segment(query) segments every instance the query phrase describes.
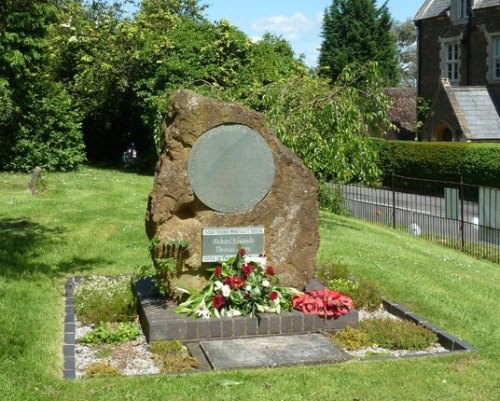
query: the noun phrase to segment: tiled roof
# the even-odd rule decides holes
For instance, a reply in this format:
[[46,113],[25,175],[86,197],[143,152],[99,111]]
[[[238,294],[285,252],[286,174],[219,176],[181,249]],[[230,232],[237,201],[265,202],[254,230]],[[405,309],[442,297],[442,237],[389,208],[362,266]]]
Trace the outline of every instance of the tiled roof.
[[[451,6],[451,0],[426,0],[417,13],[414,18],[415,21],[441,16],[446,14],[449,10]],[[500,0],[475,0],[472,8],[475,9],[487,8],[489,7],[500,6]]]
[[483,87],[451,87],[454,93],[463,115],[470,131],[472,140],[496,140],[500,139],[500,90]]

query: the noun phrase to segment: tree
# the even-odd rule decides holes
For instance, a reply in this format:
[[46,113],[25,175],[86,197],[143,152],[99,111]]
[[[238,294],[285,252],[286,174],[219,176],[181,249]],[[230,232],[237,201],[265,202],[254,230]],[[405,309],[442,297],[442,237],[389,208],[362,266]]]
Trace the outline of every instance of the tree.
[[261,88],[261,96],[264,115],[285,145],[289,147],[321,181],[333,181],[341,183],[358,182],[372,184],[379,181],[378,154],[368,134],[382,136],[390,124],[387,118],[388,100],[383,91],[382,81],[374,62],[362,66],[355,64],[347,65],[332,85],[328,79],[306,74],[296,74],[291,77]]
[[53,28],[51,39],[52,68],[57,79],[63,81],[84,115],[83,128],[89,159],[96,161],[117,162],[126,148],[133,141],[141,158],[147,156],[146,165],[152,165],[156,158],[155,146],[159,147],[160,136],[159,128],[171,93],[184,86],[202,92],[210,88],[228,100],[237,101],[248,96],[257,88],[289,76],[300,67],[289,44],[281,39],[266,34],[259,43],[254,43],[243,33],[227,21],[211,22],[204,18],[198,0],[142,0],[134,18],[128,18],[122,13],[122,1],[95,0],[91,3],[67,2],[62,23]]
[[80,128],[80,116],[63,86],[53,81],[47,68],[49,52],[47,38],[50,27],[58,22],[58,0],[42,0],[35,2],[28,0],[7,0],[0,5],[0,98],[2,102],[2,110],[0,114],[0,169],[23,170],[31,170],[35,164],[50,170],[60,170],[76,168],[84,159],[83,146]]
[[395,22],[393,25],[393,32],[397,40],[398,55],[400,72],[400,86],[405,87],[416,87],[417,72],[416,61],[417,63],[416,44],[417,36],[416,27],[411,19],[409,19],[404,22]]
[[376,0],[333,0],[329,9],[325,10],[322,31],[323,42],[320,49],[319,62],[320,72],[322,76],[328,77],[333,80],[337,78],[346,65],[356,62],[362,65],[370,61],[377,62],[383,79],[387,85],[394,85],[398,83],[398,66],[395,39],[391,31],[392,24],[390,15],[386,2],[378,9],[376,5]]

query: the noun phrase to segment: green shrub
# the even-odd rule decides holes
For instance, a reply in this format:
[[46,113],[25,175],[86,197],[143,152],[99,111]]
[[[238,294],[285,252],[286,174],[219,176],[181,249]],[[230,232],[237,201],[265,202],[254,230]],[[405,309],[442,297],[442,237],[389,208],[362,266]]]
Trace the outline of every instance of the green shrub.
[[349,295],[356,291],[359,287],[359,283],[353,281],[348,279],[339,278],[337,279],[333,279],[328,281],[327,286],[328,288],[344,294]]
[[134,340],[140,336],[141,332],[136,322],[123,322],[115,323],[103,322],[98,325],[92,330],[80,339],[80,343],[91,344],[116,344]]
[[366,334],[359,330],[351,327],[347,325],[344,330],[339,331],[335,334],[333,338],[333,342],[337,345],[343,348],[354,351],[360,349],[369,345],[368,338]]
[[435,333],[423,327],[408,321],[386,318],[384,319],[373,319],[365,320],[360,323],[360,331],[366,334],[368,343],[377,345],[384,348],[390,349],[423,350],[435,344],[438,340]]
[[159,341],[151,344],[151,351],[160,363],[162,373],[169,373],[190,371],[199,367],[199,363],[197,359],[191,357],[186,347],[178,341]]
[[5,157],[0,158],[0,169],[6,169],[18,171],[31,171],[36,165],[47,171],[62,170],[73,170],[85,161],[84,145],[81,130],[81,116],[79,112],[75,111],[70,98],[61,84],[50,82],[44,82],[35,84],[22,101],[22,106],[17,109],[17,114],[12,116],[16,123],[9,128],[2,127],[0,120],[0,148],[9,148],[9,153],[1,154]]
[[349,295],[353,301],[356,309],[365,309],[369,311],[373,311],[379,308],[382,301],[381,295],[379,290],[376,285],[368,281],[362,280],[357,287],[353,288],[354,289],[346,294]]
[[459,182],[462,176],[464,183],[484,186],[497,187],[500,173],[500,148],[498,144],[443,143],[430,142],[386,141],[374,140],[379,149],[380,168],[383,172],[383,181],[385,185],[391,185],[391,177],[393,169],[396,175],[441,181]]
[[101,362],[97,362],[89,365],[86,369],[85,373],[87,378],[108,377],[113,377],[122,376],[121,372],[112,366],[106,363]]
[[110,322],[129,321],[134,319],[136,315],[136,301],[133,295],[131,287],[131,279],[127,276],[120,276],[111,278],[103,276],[92,276],[87,278],[82,279],[75,288],[74,297],[75,311],[79,320],[84,324],[97,324],[101,322]]
[[347,209],[345,206],[343,195],[341,189],[330,183],[320,182],[319,187],[318,200],[320,209],[334,213],[338,215],[344,215],[344,216],[349,214]]

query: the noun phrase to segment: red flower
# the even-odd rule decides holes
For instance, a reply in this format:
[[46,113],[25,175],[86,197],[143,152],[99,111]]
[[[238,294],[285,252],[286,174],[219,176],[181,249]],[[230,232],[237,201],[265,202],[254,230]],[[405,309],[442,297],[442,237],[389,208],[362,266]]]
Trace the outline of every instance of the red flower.
[[223,294],[218,294],[212,299],[212,303],[214,307],[214,308],[218,309],[222,307],[224,304],[224,299],[222,295]]
[[241,268],[242,272],[245,275],[243,276],[248,276],[254,269],[252,265],[243,265]]
[[269,276],[274,276],[275,274],[274,270],[272,266],[267,266],[266,270],[266,274]]
[[300,296],[297,295],[292,298],[292,307],[295,309],[300,309],[303,302],[304,302],[305,296],[306,295],[302,295]]
[[241,248],[240,251],[240,256],[243,257],[246,255],[246,250],[245,248]]
[[304,302],[301,306],[301,309],[303,313],[310,314],[318,314],[319,316],[319,308],[323,307],[322,306],[322,303],[317,299],[313,299],[308,302]]
[[272,301],[276,301],[274,300],[278,299],[279,295],[277,291],[274,291],[269,294],[269,299]]
[[232,284],[232,278],[231,276],[227,276],[223,278],[223,284],[228,285],[230,288]]
[[238,289],[242,287],[243,286],[245,282],[243,278],[240,276],[233,276],[231,280],[230,288],[234,290],[234,289]]
[[308,292],[301,296],[297,296],[292,299],[292,305],[294,309],[300,310],[304,313],[311,314],[315,314],[319,316],[326,316],[330,317],[343,315],[348,313],[353,307],[353,303],[350,298],[335,291],[325,288],[319,291],[315,290]]
[[214,275],[217,277],[220,277],[222,274],[222,268],[221,266],[217,266],[214,271]]

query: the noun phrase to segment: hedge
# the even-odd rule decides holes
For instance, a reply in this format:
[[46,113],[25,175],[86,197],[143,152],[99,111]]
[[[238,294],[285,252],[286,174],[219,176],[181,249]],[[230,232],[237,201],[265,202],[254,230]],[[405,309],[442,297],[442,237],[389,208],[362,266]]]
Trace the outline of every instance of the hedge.
[[443,143],[431,142],[415,142],[374,140],[379,148],[380,167],[383,173],[383,180],[386,185],[390,184],[393,169],[395,174],[410,177],[443,181],[459,182],[462,177],[465,184],[495,187],[500,187],[500,144]]

